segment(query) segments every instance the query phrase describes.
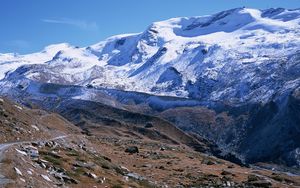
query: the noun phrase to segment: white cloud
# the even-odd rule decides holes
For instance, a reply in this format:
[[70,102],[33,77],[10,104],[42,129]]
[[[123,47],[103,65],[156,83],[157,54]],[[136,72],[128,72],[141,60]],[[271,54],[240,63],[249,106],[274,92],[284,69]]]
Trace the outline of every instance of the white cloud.
[[42,19],[42,21],[46,23],[57,24],[63,24],[77,27],[84,30],[98,30],[98,26],[97,23],[93,22],[89,22],[84,20],[78,20],[66,18],[61,18],[57,19]]

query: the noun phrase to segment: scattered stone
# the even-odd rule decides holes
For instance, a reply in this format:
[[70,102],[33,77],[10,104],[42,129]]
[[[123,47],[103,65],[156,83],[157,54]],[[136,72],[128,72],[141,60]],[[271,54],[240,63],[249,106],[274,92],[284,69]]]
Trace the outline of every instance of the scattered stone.
[[108,164],[104,163],[106,164],[102,164],[101,167],[104,169],[110,169],[111,168]]
[[125,172],[125,173],[129,173],[131,171],[129,169],[123,166],[120,166],[121,170]]
[[44,163],[48,163],[49,162],[43,159],[39,159],[39,161]]
[[98,183],[104,184],[103,183],[105,182],[106,178],[104,177],[100,178],[99,177]]
[[137,180],[143,180],[146,179],[138,174],[134,173],[133,173],[129,173],[126,175],[130,178]]
[[54,151],[49,151],[51,152],[47,152],[46,154],[56,159],[60,159],[63,158],[59,155],[58,154],[58,153]]
[[25,156],[27,156],[27,153],[23,151],[16,149],[15,149],[17,152]]
[[37,142],[38,147],[44,147],[46,143],[45,141],[41,141]]
[[64,182],[73,184],[77,184],[80,183],[76,180],[68,176],[64,176],[62,177],[64,181]]
[[125,152],[132,154],[137,153],[139,153],[139,151],[138,147],[134,146],[129,146],[131,147],[126,148]]
[[142,166],[142,167],[147,168],[152,168],[152,165],[150,164],[145,164],[143,165]]
[[70,177],[63,173],[52,172],[54,177],[59,180],[65,183],[76,184],[80,183],[76,180]]
[[22,172],[16,167],[14,167],[15,172],[19,175],[22,176]]
[[30,146],[26,148],[28,155],[33,158],[38,158],[39,157],[39,153],[37,148],[32,146]]
[[271,182],[268,181],[263,178],[259,177],[255,175],[250,175],[249,174],[248,179],[246,183],[247,185],[255,187],[262,187],[267,188],[272,186]]
[[104,159],[110,162],[113,161],[111,159],[105,156],[103,156]]
[[32,142],[31,145],[35,147],[40,147],[39,142]]
[[49,182],[52,182],[52,180],[46,175],[41,174],[41,177],[45,180]]
[[96,165],[93,163],[88,163],[80,161],[76,161],[73,165],[75,167],[80,167],[90,169],[91,169]]
[[96,179],[98,178],[97,175],[94,174],[90,172],[86,172],[83,174],[91,178]]
[[272,183],[268,181],[264,180],[257,180],[259,181],[254,181],[249,184],[255,187],[259,187],[268,188],[272,186]]
[[184,169],[180,168],[176,169],[174,169],[174,171],[179,172],[184,172]]
[[229,165],[228,168],[232,169],[233,167],[234,169],[234,165]]
[[153,124],[149,122],[147,124],[146,122],[145,128],[152,128],[153,126]]
[[272,173],[272,179],[273,179],[279,182],[293,183],[295,182],[291,180],[282,176],[279,174]]
[[210,165],[214,165],[215,163],[212,161],[208,159],[204,159],[202,162],[202,164]]
[[23,110],[23,108],[17,105],[14,105],[17,109],[22,110]]
[[54,165],[53,170],[59,173],[66,173],[67,171],[65,169],[57,167],[56,168]]
[[27,173],[30,175],[34,174],[31,172],[33,171],[28,170],[27,169]]
[[47,167],[47,165],[45,165],[49,162],[47,161],[42,159],[38,159],[37,161],[36,159],[36,163],[38,163],[41,167],[46,169]]
[[87,150],[86,145],[87,144],[81,143],[83,144],[79,144],[78,147],[83,150],[86,151]]
[[257,181],[261,179],[257,176],[255,175],[249,175],[248,178],[248,182]]
[[231,182],[227,181],[226,184],[226,186],[230,187],[231,185],[232,187]]
[[46,146],[51,148],[55,148],[58,144],[54,141],[48,141],[50,142],[46,142],[45,145]]
[[35,125],[31,125],[31,127],[35,129],[37,131],[39,131],[39,128]]
[[225,170],[223,170],[221,174],[222,175],[226,175],[224,176],[228,175],[232,175],[232,173]]

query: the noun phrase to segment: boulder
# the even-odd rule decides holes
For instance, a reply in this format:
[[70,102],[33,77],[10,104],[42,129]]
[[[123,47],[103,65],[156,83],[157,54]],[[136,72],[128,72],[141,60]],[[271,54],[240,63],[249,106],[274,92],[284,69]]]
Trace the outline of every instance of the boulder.
[[149,122],[147,124],[146,122],[145,128],[152,128],[153,126],[153,124]]
[[138,147],[134,146],[129,146],[131,147],[126,148],[125,152],[132,154],[137,153],[139,153],[139,151]]
[[95,173],[88,172],[86,172],[83,174],[91,178],[96,179],[98,178],[97,175],[93,174]]
[[21,171],[16,167],[14,167],[15,172],[19,175],[22,176],[23,175]]

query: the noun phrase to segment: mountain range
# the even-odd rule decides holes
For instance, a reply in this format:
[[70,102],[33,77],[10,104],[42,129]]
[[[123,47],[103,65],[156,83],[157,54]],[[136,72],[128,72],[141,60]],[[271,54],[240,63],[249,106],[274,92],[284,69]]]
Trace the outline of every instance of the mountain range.
[[[237,8],[207,16],[175,18],[151,24],[143,33],[117,35],[87,47],[79,47],[64,43],[49,46],[40,52],[25,55],[13,54],[0,54],[0,94],[22,104],[32,108],[38,108],[57,113],[80,127],[85,128],[82,117],[91,118],[101,114],[95,121],[106,122],[110,119],[124,118],[123,111],[129,111],[125,119],[133,113],[159,118],[162,125],[174,124],[177,128],[172,130],[172,136],[181,135],[181,131],[193,136],[181,141],[201,152],[207,152],[222,158],[244,165],[262,163],[281,165],[299,170],[300,164],[300,9],[289,10],[281,8],[262,10],[243,8]],[[109,109],[110,114],[100,110],[98,114],[91,115],[98,108]],[[77,117],[74,108],[83,115]],[[167,135],[168,131],[164,129],[163,134]],[[198,147],[200,142],[207,144]]]

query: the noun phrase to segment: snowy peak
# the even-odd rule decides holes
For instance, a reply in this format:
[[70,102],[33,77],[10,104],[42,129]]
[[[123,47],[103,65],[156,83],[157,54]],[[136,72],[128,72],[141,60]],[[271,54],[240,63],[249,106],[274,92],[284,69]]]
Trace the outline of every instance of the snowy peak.
[[0,79],[3,79],[5,75],[6,74],[15,70],[19,67],[24,65],[37,64],[42,64],[49,61],[54,57],[57,52],[61,50],[65,50],[72,47],[68,44],[64,43],[60,44],[57,44],[46,47],[40,52],[25,55],[13,54],[0,54]]
[[262,15],[261,16],[265,18],[265,17],[278,20],[285,22],[286,22],[299,19],[300,17],[300,9],[296,9],[290,10],[282,8],[275,8],[277,9],[272,8],[270,9],[269,9],[262,11]]
[[[287,28],[292,27],[299,24],[300,10],[275,9],[261,10],[245,8],[238,8],[225,11],[208,16],[194,17],[189,18],[185,17],[179,18],[175,18],[168,20],[154,23],[150,28],[155,30],[159,33],[167,32],[169,36],[174,36],[174,34],[178,36],[187,37],[194,37],[206,35],[211,34],[218,32],[224,32],[228,33],[236,31],[240,29],[253,30],[253,26],[258,26],[254,29],[265,29],[269,27],[279,26],[281,25]],[[252,27],[244,27],[250,24],[252,24]],[[288,22],[290,23],[283,23]]]
[[231,32],[236,30],[248,24],[257,20],[259,16],[260,12],[258,10],[250,9],[244,9],[238,8],[240,9],[234,9],[218,13],[211,16],[202,17],[196,18],[195,19],[191,24],[183,25],[183,31],[184,31],[188,32],[193,30],[199,35],[207,34],[217,32],[223,31],[224,32]]
[[60,44],[56,44],[50,45],[44,48],[45,49],[41,52],[51,54],[55,54],[59,51],[69,49],[67,48],[72,48],[72,46],[70,44],[66,43],[58,43]]
[[24,78],[42,82],[73,85],[89,86],[101,88],[110,88],[142,92],[161,95],[196,98],[202,100],[226,100],[242,102],[251,100],[260,101],[269,101],[276,93],[283,93],[287,90],[291,90],[299,86],[299,72],[292,70],[298,70],[298,57],[300,46],[300,10],[275,9],[261,10],[243,8],[238,8],[225,11],[208,16],[175,18],[151,24],[143,33],[117,35],[89,47],[79,48],[64,43],[46,47],[42,52],[26,55],[0,54],[0,79],[11,73],[19,67],[24,65],[28,68],[23,73]]

